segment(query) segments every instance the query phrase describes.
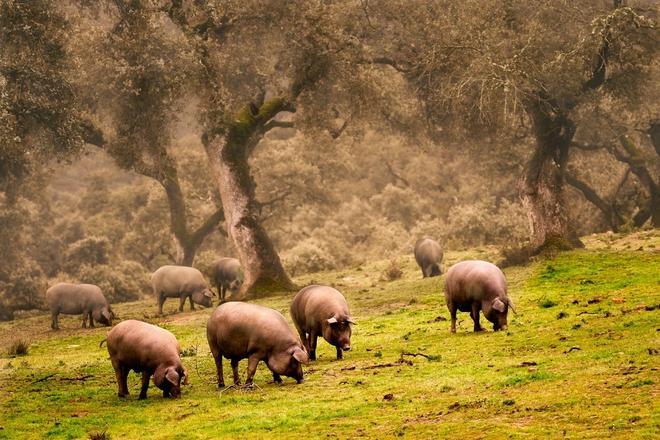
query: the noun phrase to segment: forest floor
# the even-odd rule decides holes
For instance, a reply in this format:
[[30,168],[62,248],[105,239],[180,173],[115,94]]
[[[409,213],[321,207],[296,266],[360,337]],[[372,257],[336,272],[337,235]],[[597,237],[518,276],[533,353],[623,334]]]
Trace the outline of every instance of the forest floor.
[[[0,438],[86,438],[92,433],[105,431],[112,439],[200,439],[220,437],[265,438],[444,438],[658,438],[660,431],[660,230],[623,235],[603,234],[585,237],[586,248],[505,270],[517,314],[509,315],[509,331],[473,333],[469,315],[459,314],[458,334],[449,334],[448,314],[441,289],[443,278],[422,279],[412,257],[400,257],[404,277],[392,282],[381,279],[389,261],[376,262],[351,269],[297,277],[300,286],[312,282],[334,285],[346,295],[358,324],[354,327],[353,348],[341,362],[334,359],[334,349],[320,339],[318,360],[305,368],[305,383],[298,385],[286,377],[283,385],[276,385],[263,362],[258,367],[254,391],[229,388],[221,392],[214,386],[214,366],[205,337],[205,323],[212,309],[174,313],[176,300],[166,302],[167,316],[158,319],[154,299],[114,306],[121,319],[136,318],[162,325],[176,335],[184,352],[183,363],[190,370],[191,383],[177,400],[164,399],[152,384],[148,400],[138,401],[139,375],[129,375],[130,399],[120,399],[106,349],[98,347],[108,328],[79,329],[79,317],[63,317],[60,332],[51,331],[47,314],[0,324]],[[445,266],[466,258],[495,258],[494,248],[447,253]],[[287,314],[291,293],[255,301]],[[31,341],[27,356],[8,357],[7,345],[20,338]],[[244,360],[240,366],[243,375],[247,364]]]

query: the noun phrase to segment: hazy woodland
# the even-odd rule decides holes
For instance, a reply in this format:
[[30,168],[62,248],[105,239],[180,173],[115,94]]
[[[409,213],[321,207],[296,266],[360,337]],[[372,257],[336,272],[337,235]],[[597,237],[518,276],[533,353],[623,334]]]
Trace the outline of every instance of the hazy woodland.
[[[163,324],[196,350],[187,360],[202,363],[200,378],[213,376],[202,334],[208,311],[158,319],[149,276],[165,264],[194,266],[208,276],[212,262],[223,255],[240,259],[246,280],[234,299],[256,301],[284,311],[297,288],[312,282],[334,285],[345,293],[365,325],[359,328],[347,370],[325,359],[311,368],[309,409],[268,423],[263,420],[274,408],[305,404],[305,397],[284,386],[281,406],[274,384],[259,394],[222,396],[222,405],[233,406],[228,424],[218,431],[211,425],[217,391],[199,379],[192,389],[206,392],[195,404],[212,412],[177,407],[187,420],[159,419],[145,428],[150,438],[206,438],[214,434],[263,436],[270,433],[340,437],[448,434],[460,410],[479,421],[462,433],[468,436],[559,436],[601,438],[605,435],[652,437],[659,431],[657,371],[659,283],[660,165],[660,70],[657,2],[652,0],[426,0],[214,0],[0,0],[0,322],[0,380],[9,394],[0,423],[0,438],[30,438],[19,426],[33,426],[33,437],[79,438],[106,428],[113,438],[135,438],[143,421],[136,414],[150,405],[142,403],[124,425],[122,409],[101,417],[100,407],[81,403],[71,414],[58,414],[58,401],[78,402],[77,384],[92,398],[117,400],[111,368],[98,344],[106,330],[50,332],[43,292],[58,281],[98,284],[120,315]],[[447,252],[442,271],[461,259],[483,258],[507,268],[519,310],[509,334],[481,334],[497,342],[474,342],[478,335],[450,340],[451,353],[444,353],[449,335],[440,279],[423,280],[411,258],[413,245],[422,236],[434,237]],[[71,377],[89,374],[93,384],[60,381],[43,414],[26,397],[48,394],[39,377],[60,373],[66,364],[74,367]],[[595,400],[589,400],[590,379],[628,368],[628,360],[639,380],[618,382],[614,390],[598,381]],[[372,363],[398,362],[394,383],[381,376],[370,383]],[[22,362],[4,354],[17,339],[29,341],[33,348]],[[573,377],[575,385],[565,397],[548,390],[547,403],[532,402],[535,393],[562,386]],[[158,433],[159,423],[182,423],[202,430],[187,437],[174,427]],[[424,352],[433,358],[406,363],[401,352]],[[93,349],[93,358],[65,353],[72,346]],[[570,378],[561,362],[568,352],[576,357]],[[620,403],[626,393],[638,393],[639,404]],[[336,406],[325,412],[325,386]],[[355,402],[335,402],[346,388]],[[567,416],[586,404],[585,418]],[[487,373],[494,364],[497,374],[493,385]],[[534,361],[527,375],[519,363]],[[251,434],[242,422],[257,424]],[[420,328],[431,327],[430,341]],[[23,409],[16,415],[7,403]]]

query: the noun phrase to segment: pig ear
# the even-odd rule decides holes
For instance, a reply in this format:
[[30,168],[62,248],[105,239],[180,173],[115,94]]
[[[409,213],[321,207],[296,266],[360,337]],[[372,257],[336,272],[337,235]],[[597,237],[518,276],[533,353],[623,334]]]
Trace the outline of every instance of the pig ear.
[[204,296],[208,297],[209,298],[213,298],[213,292],[208,289],[204,291]]
[[183,371],[183,377],[184,379],[182,383],[184,385],[189,385],[189,378],[187,369],[184,368]]
[[179,385],[180,377],[178,373],[173,369],[175,368],[168,368],[165,377],[172,385],[177,386]]
[[334,317],[332,317],[328,319],[327,318],[327,323],[333,325],[331,324],[336,324],[338,322],[336,318],[336,317],[332,316]]
[[297,347],[296,348],[292,355],[294,359],[295,359],[299,362],[305,365],[309,365],[309,358],[307,353],[303,350]]
[[499,312],[503,313],[505,310],[505,304],[498,298],[496,298],[492,303],[492,307]]
[[351,324],[356,325],[358,324],[352,319],[354,318],[348,317],[345,321]]
[[517,314],[516,310],[515,309],[514,305],[510,298],[507,297],[507,302],[508,306],[512,309],[513,312]]
[[111,313],[106,309],[103,309],[101,312],[102,315],[106,320],[111,321],[112,317]]

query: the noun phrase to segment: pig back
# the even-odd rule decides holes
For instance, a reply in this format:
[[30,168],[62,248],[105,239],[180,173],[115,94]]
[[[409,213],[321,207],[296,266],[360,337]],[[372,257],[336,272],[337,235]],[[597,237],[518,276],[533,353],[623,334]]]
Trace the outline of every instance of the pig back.
[[293,320],[305,330],[309,330],[315,328],[320,331],[321,322],[334,316],[339,321],[347,320],[350,316],[348,305],[344,296],[337,290],[328,286],[312,285],[306,287],[299,292],[294,299],[291,306],[291,315]]
[[182,293],[192,293],[206,289],[207,285],[200,271],[192,267],[167,265],[159,268],[152,275],[151,280],[154,290],[158,293],[162,292],[167,296],[178,296]]
[[239,259],[231,258],[221,258],[214,263],[213,268],[213,274],[215,282],[229,281],[233,280],[237,278],[241,267]]
[[436,241],[427,237],[425,237],[418,240],[415,244],[414,249],[414,253],[416,261],[420,266],[426,265],[432,263],[438,263],[442,260],[443,254],[441,247]]
[[179,354],[180,348],[176,337],[170,332],[160,327],[137,320],[127,320],[118,324],[108,333],[107,344],[109,354],[112,359],[140,370],[152,370],[163,364],[179,366],[180,362]]
[[46,298],[51,311],[67,314],[78,314],[105,306],[107,302],[99,287],[95,285],[89,284],[58,283],[47,290],[46,294]]
[[501,270],[495,265],[486,261],[476,260],[470,260],[458,263],[452,266],[447,273],[445,283],[445,295],[447,300],[459,304],[495,298],[495,297],[506,298],[507,294],[507,289],[506,280]]
[[278,312],[272,309],[258,305],[239,302],[227,302],[217,307],[209,319],[207,326],[207,335],[210,345],[229,358],[235,357],[240,358],[256,352],[268,353],[275,352],[293,345],[300,345],[300,341],[293,333],[283,316]]

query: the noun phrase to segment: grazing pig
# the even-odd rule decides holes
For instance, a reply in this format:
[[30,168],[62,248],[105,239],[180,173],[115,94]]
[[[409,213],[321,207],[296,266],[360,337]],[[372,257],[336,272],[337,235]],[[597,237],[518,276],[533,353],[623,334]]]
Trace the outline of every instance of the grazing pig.
[[183,309],[186,299],[190,299],[190,309],[195,310],[194,303],[207,307],[212,307],[213,292],[209,288],[200,271],[194,268],[185,266],[175,266],[167,265],[161,267],[154,272],[151,277],[151,281],[154,293],[158,300],[159,314],[163,313],[162,309],[166,298],[171,298],[178,297],[180,300],[179,309],[180,313]]
[[59,330],[58,317],[60,313],[73,315],[82,314],[82,327],[87,328],[87,319],[89,318],[91,328],[95,327],[94,323],[95,321],[108,326],[112,326],[112,320],[115,316],[109,304],[98,286],[90,284],[81,284],[59,283],[49,288],[46,292],[46,297],[51,313],[51,328],[55,330]]
[[301,343],[280,313],[272,309],[257,305],[239,302],[226,302],[216,308],[207,323],[207,339],[216,364],[219,389],[224,387],[222,357],[229,359],[232,367],[234,384],[239,385],[238,364],[241,359],[248,358],[248,364],[246,386],[251,387],[258,362],[263,360],[272,372],[274,381],[278,383],[282,382],[281,375],[293,378],[300,384],[303,380],[302,364],[308,365],[309,358]]
[[488,262],[476,260],[459,262],[452,266],[447,273],[445,283],[445,300],[451,316],[451,332],[456,333],[456,316],[457,310],[469,312],[474,322],[474,332],[482,330],[479,321],[479,314],[482,310],[485,317],[494,324],[495,331],[507,328],[507,314],[509,306],[515,312],[514,306],[507,294],[507,283],[504,275],[498,267]]
[[118,384],[118,397],[125,397],[129,395],[127,384],[127,377],[131,370],[142,374],[142,384],[139,399],[146,399],[149,380],[153,374],[154,385],[163,391],[163,397],[179,397],[181,392],[180,386],[187,383],[187,373],[183,367],[179,356],[180,348],[176,338],[172,333],[157,326],[135,320],[127,320],[118,324],[108,333],[107,342],[107,347]]
[[232,291],[232,296],[235,295],[243,283],[244,277],[242,269],[239,260],[235,258],[221,258],[213,263],[212,272],[212,278],[215,285],[217,287],[220,303],[224,303],[227,290]]
[[440,264],[443,258],[443,252],[438,242],[428,237],[425,237],[418,240],[415,244],[414,249],[414,253],[417,264],[420,266],[424,278],[429,277],[440,276],[441,274]]
[[317,337],[321,335],[327,342],[336,347],[337,359],[343,359],[343,351],[348,351],[351,347],[350,341],[352,330],[350,325],[355,323],[350,316],[348,305],[343,295],[335,289],[327,286],[312,285],[304,288],[295,296],[290,308],[290,313],[311,360],[316,360]]

